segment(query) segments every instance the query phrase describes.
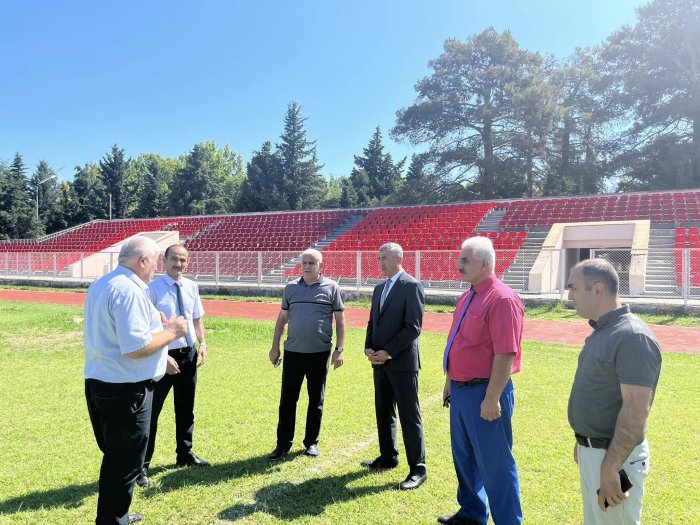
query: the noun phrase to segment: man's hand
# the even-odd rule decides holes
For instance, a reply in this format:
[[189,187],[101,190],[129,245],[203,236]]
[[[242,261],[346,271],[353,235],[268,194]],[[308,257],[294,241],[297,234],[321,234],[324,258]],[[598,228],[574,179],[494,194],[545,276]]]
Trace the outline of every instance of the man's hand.
[[280,351],[279,347],[274,347],[270,350],[269,354],[269,358],[270,362],[274,365],[276,365],[280,357]]
[[389,354],[386,351],[382,350],[378,350],[373,352],[371,356],[369,356],[369,360],[375,365],[384,365],[389,358]]
[[481,404],[481,418],[487,421],[492,421],[499,418],[501,416],[501,412],[500,401],[497,399],[493,400],[485,397]]
[[334,351],[332,356],[332,360],[334,368],[334,370],[342,366],[344,362],[343,353],[344,352],[340,352]]
[[170,375],[174,375],[180,373],[180,370],[178,365],[175,359],[169,355],[167,357],[166,374]]
[[204,365],[207,360],[208,357],[207,346],[206,344],[201,344],[198,349],[198,361],[197,365],[199,366]]
[[606,468],[601,468],[600,490],[598,496],[598,505],[602,511],[606,511],[605,504],[606,499],[609,506],[613,507],[621,503],[629,497],[629,493],[621,491],[620,476],[617,470]]
[[160,312],[161,320],[163,327],[164,331],[169,331],[175,336],[175,340],[185,336],[188,331],[188,324],[185,318],[181,316],[177,317],[173,316],[167,320],[163,312]]
[[574,460],[577,465],[579,463],[578,454],[579,446],[577,442],[574,443],[573,456]]
[[450,382],[449,378],[446,378],[445,384],[443,389],[443,393],[442,397],[444,406],[447,406],[446,402],[450,397],[451,392],[450,387]]

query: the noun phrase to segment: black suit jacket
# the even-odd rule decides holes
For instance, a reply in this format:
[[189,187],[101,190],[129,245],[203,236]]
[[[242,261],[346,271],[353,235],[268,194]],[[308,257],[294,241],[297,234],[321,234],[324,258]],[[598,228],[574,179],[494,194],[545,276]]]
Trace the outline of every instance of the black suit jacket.
[[424,308],[424,290],[422,285],[415,279],[404,271],[400,275],[390,290],[381,313],[379,306],[382,293],[386,282],[380,284],[376,286],[373,293],[371,310],[366,335],[365,348],[386,351],[392,358],[382,365],[388,371],[404,372],[411,371],[418,371],[420,367],[419,342]]

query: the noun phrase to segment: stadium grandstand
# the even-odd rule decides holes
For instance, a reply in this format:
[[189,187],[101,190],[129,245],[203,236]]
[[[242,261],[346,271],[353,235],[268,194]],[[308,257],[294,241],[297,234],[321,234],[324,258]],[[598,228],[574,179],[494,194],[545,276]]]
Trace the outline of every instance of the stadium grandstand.
[[200,281],[282,284],[300,275],[300,252],[312,246],[324,252],[324,274],[350,287],[372,286],[382,278],[376,262],[376,249],[387,241],[399,242],[405,249],[404,267],[432,290],[458,290],[463,287],[453,261],[463,239],[475,235],[489,236],[497,251],[496,273],[515,289],[523,294],[563,296],[567,270],[579,260],[595,256],[609,258],[621,274],[621,293],[626,296],[689,299],[700,299],[700,189],[587,196],[479,201],[440,205],[404,206],[365,209],[323,210],[111,220],[98,220],[37,239],[0,241],[0,278],[41,278],[91,280],[113,268],[121,242],[135,235],[149,235],[165,246],[174,242],[183,242],[191,254],[190,272]]

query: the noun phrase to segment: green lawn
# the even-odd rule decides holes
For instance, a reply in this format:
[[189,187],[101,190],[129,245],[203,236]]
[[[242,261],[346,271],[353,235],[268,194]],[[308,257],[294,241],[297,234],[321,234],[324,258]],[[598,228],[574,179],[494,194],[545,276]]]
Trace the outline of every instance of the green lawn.
[[[174,426],[171,403],[164,409],[154,461],[152,489],[136,491],[132,509],[146,512],[147,524],[274,523],[353,524],[434,523],[437,515],[456,511],[455,478],[451,461],[447,411],[441,407],[441,355],[445,335],[427,334],[422,340],[421,400],[426,433],[429,480],[417,491],[401,492],[395,489],[408,472],[404,462],[394,471],[369,475],[358,463],[377,454],[371,373],[362,353],[363,332],[350,329],[346,350],[346,366],[330,374],[319,459],[302,456],[301,431],[306,402],[300,402],[297,443],[289,459],[273,465],[264,459],[274,446],[281,369],[273,369],[266,358],[273,330],[273,322],[208,318],[210,361],[201,370],[196,413],[195,453],[214,463],[209,469],[174,469]],[[76,524],[93,522],[100,455],[93,438],[82,390],[81,308],[0,302],[0,338],[6,349],[0,367],[0,524]],[[519,465],[526,523],[548,525],[581,524],[577,471],[571,457],[572,437],[566,421],[566,405],[577,354],[577,348],[529,343],[524,349],[523,372],[516,377],[515,444]],[[700,523],[698,437],[700,356],[665,354],[662,376],[650,422],[649,439],[652,450],[652,470],[648,479],[643,523],[663,525]]]

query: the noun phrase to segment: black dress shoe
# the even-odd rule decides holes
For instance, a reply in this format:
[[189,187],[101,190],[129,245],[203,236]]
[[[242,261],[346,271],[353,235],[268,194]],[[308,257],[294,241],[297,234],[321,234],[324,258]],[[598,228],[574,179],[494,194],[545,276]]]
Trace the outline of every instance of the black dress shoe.
[[372,460],[368,460],[361,462],[361,466],[366,467],[370,470],[383,470],[392,469],[398,466],[398,459],[392,458],[387,459],[380,456]]
[[399,486],[399,490],[410,490],[415,489],[421,486],[425,482],[427,478],[427,474],[424,472],[420,472],[416,473],[410,473],[407,477]]
[[437,518],[438,523],[446,525],[481,525],[481,523],[470,519],[461,518],[457,513],[451,516],[441,516]]
[[312,457],[317,457],[321,454],[320,453],[316,444],[311,444],[305,451],[305,455]]
[[144,467],[139,475],[136,480],[136,484],[140,487],[145,489],[150,487],[150,483],[149,479],[147,475],[147,468]]
[[197,457],[194,453],[191,452],[187,455],[182,457],[178,457],[176,461],[176,466],[179,467],[187,466],[188,467],[202,467],[209,466],[208,462]]
[[268,455],[268,460],[271,461],[277,461],[281,459],[288,454],[289,451],[291,447],[277,447],[273,452]]
[[128,516],[128,524],[130,524],[140,522],[144,519],[144,515],[142,513],[136,512],[138,513],[130,514]]

